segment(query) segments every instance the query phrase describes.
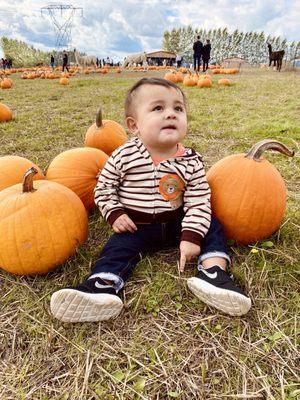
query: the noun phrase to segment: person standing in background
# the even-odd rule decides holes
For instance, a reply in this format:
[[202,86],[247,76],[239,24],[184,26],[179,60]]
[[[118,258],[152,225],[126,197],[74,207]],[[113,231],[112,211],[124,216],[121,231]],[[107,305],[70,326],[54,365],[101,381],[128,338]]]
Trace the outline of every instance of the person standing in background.
[[177,54],[176,56],[176,60],[177,68],[180,68],[181,66],[182,58],[180,54]]
[[208,66],[210,58],[211,46],[209,38],[208,40],[207,38],[206,43],[203,47],[202,51],[203,67],[203,72],[205,72],[208,68]]
[[69,72],[68,65],[68,56],[66,51],[64,51],[63,54],[63,61],[62,70],[63,72],[66,67],[67,72]]
[[201,63],[201,57],[202,53],[203,45],[200,39],[200,36],[197,36],[197,40],[195,41],[193,45],[193,49],[194,55],[193,54],[194,62],[194,70],[199,72]]
[[53,54],[51,54],[50,59],[50,64],[52,68],[53,70],[55,65],[55,60]]

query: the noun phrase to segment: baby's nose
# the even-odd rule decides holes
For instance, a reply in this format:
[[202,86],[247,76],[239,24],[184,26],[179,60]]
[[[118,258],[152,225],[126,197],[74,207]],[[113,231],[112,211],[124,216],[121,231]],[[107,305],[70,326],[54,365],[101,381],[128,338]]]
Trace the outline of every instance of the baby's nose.
[[174,110],[167,110],[166,115],[167,119],[172,119],[176,118],[176,114],[175,114]]

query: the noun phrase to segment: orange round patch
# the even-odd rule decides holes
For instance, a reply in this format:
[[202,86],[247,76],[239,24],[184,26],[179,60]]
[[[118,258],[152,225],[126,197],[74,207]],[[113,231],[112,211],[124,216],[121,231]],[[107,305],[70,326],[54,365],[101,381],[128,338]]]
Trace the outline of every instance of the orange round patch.
[[181,196],[182,192],[184,188],[184,183],[180,177],[178,175],[174,174],[167,174],[160,179],[159,184],[159,190],[161,195],[163,196],[165,200],[174,200]]

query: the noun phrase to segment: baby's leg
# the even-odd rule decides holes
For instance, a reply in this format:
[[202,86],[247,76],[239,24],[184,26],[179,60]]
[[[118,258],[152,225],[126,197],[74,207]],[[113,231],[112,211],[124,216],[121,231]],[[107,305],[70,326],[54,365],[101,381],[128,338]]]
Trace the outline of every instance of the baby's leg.
[[76,287],[61,289],[54,293],[51,298],[51,312],[57,319],[66,322],[102,321],[118,316],[124,306],[119,296],[119,292],[135,267],[141,258],[141,254],[152,249],[160,244],[160,225],[139,225],[137,231],[133,233],[126,232],[112,235],[100,254],[95,264],[89,277],[81,284]]
[[188,285],[192,292],[204,302],[215,307],[220,310],[231,315],[242,315],[247,313],[251,307],[251,300],[240,288],[236,286],[231,277],[226,271],[227,264],[230,264],[230,258],[227,252],[226,241],[222,227],[216,219],[212,219],[211,225],[208,232],[203,241],[198,267],[199,272],[196,277],[188,279]]

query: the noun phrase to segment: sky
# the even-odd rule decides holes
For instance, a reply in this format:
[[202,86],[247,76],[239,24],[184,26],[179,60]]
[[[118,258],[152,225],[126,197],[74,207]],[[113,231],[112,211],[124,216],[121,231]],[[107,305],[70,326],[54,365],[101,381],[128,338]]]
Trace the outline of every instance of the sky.
[[[204,0],[95,0],[74,0],[67,2],[45,0],[0,0],[0,36],[5,36],[23,41],[41,50],[50,51],[55,48],[55,39],[54,24],[47,9],[42,8],[51,5],[71,5],[78,8],[71,19],[72,11],[53,11],[55,22],[60,26],[70,19],[72,24],[70,49],[75,47],[80,51],[103,58],[110,57],[117,61],[122,60],[126,55],[143,51],[153,51],[162,49],[163,31],[190,25],[194,28],[210,29],[227,27],[230,32],[238,29],[244,32],[249,31],[263,31],[267,34],[284,37],[289,41],[300,41],[300,0],[215,0],[211,2]],[[0,57],[4,56],[0,46]]]

